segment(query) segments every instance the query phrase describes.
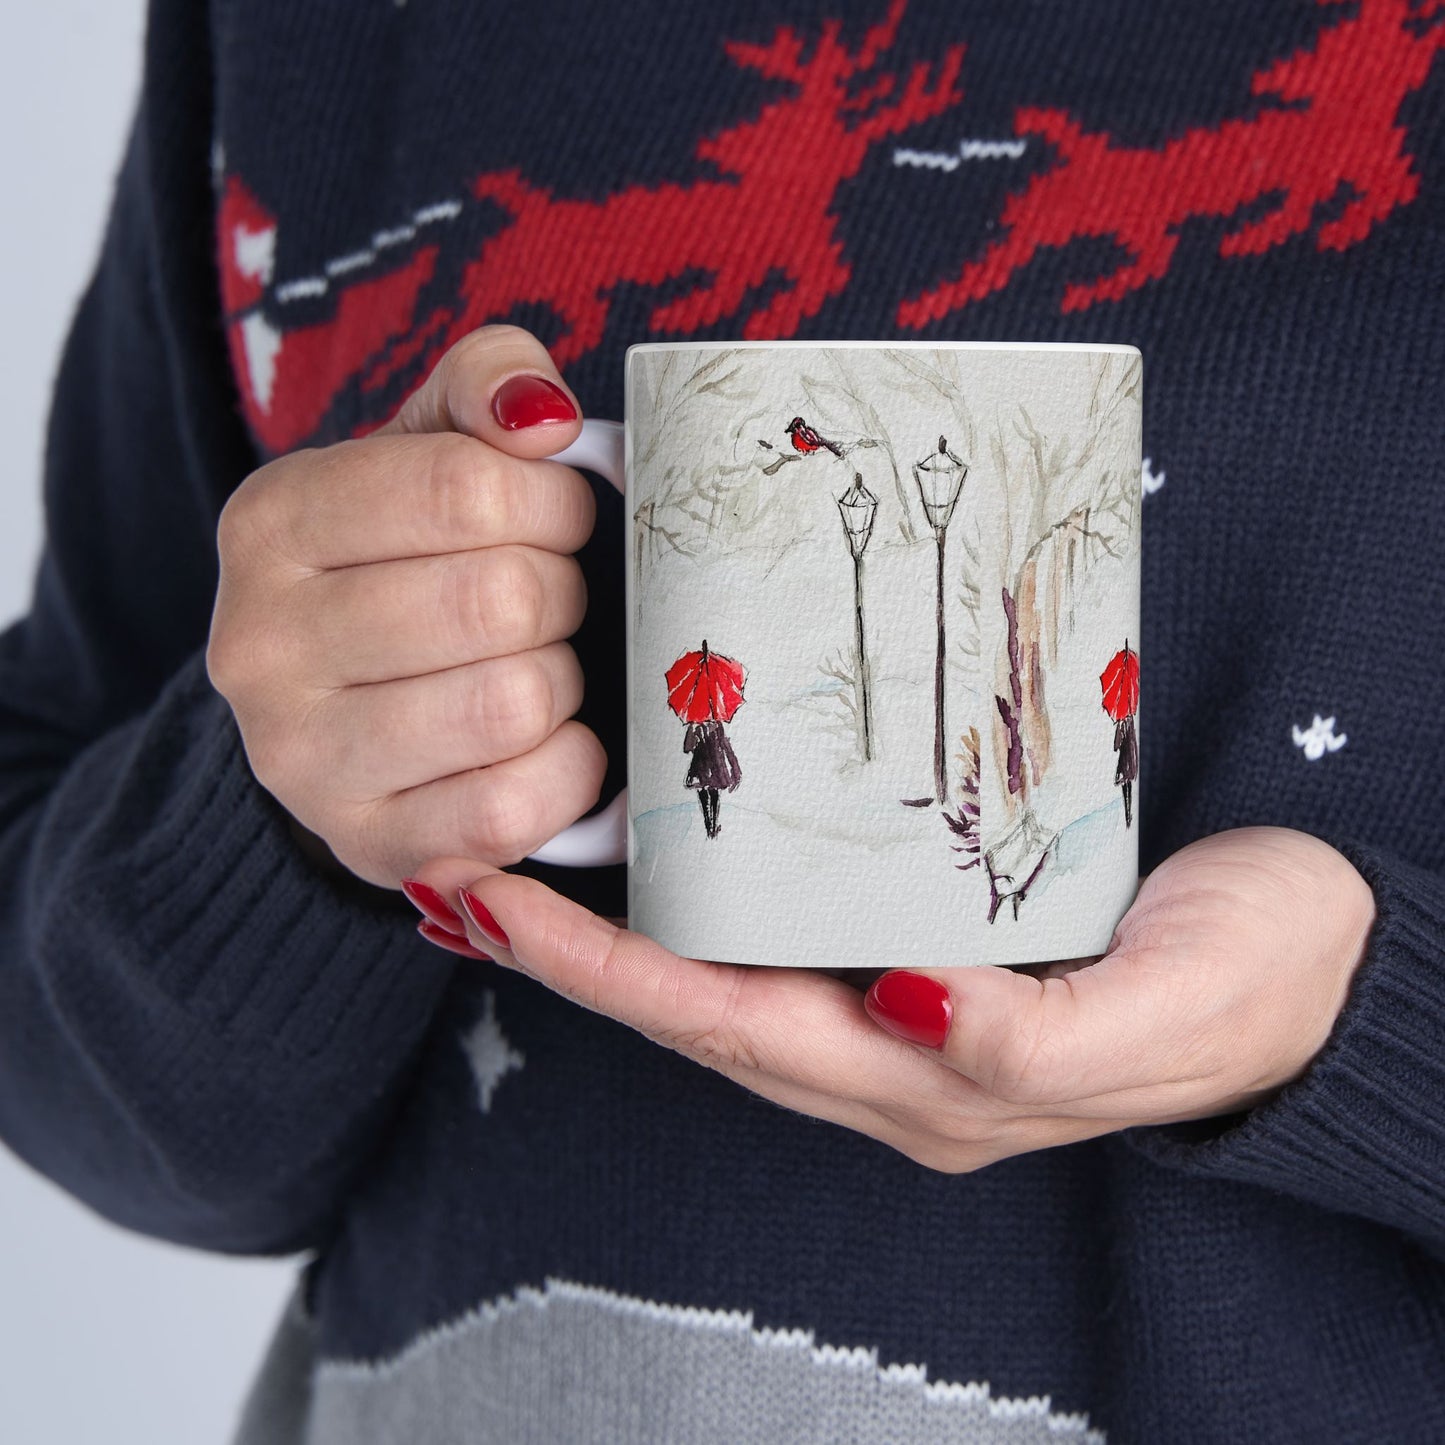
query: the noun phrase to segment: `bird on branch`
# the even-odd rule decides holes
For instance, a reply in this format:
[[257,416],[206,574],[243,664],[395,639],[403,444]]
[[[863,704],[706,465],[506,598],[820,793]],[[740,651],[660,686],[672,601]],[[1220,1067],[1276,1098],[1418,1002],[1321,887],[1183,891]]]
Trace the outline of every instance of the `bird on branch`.
[[822,436],[799,416],[794,418],[787,427],[787,433],[791,438],[794,449],[799,453],[805,455],[814,453],[821,449],[826,449],[841,459],[845,454],[843,448],[837,443]]
[[791,440],[792,451],[785,446],[780,451],[772,442],[759,438],[756,445],[770,453],[777,452],[773,458],[758,458],[765,463],[762,468],[764,475],[773,476],[787,464],[799,462],[824,450],[839,458],[844,458],[855,449],[876,447],[878,443],[874,438],[862,437],[853,442],[841,443],[825,438],[800,417],[796,417],[787,425],[786,434]]

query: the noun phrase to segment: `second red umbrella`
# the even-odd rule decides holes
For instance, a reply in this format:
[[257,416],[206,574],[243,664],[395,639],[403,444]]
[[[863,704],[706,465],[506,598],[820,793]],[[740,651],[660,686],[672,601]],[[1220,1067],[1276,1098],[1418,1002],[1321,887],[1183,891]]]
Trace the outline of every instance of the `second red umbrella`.
[[1132,651],[1126,642],[1124,648],[1113,657],[1100,676],[1102,691],[1102,705],[1112,720],[1119,722],[1137,712],[1139,703],[1139,665],[1138,654]]

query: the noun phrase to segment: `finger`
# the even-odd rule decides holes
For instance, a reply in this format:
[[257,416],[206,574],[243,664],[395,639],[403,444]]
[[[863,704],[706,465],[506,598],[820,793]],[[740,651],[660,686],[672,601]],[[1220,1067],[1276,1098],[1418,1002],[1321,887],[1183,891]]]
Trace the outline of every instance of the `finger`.
[[764,1093],[764,1077],[833,1100],[824,1116],[858,1118],[857,1105],[871,1105],[877,1096],[905,1096],[934,1089],[945,1070],[873,1029],[863,1013],[859,995],[844,982],[805,970],[739,967],[679,957],[652,940],[609,923],[531,879],[498,873],[481,878],[469,890],[491,921],[493,940],[508,948],[523,970],[585,1007],[628,1024],[649,1037]]
[[377,840],[367,852],[386,861],[392,887],[438,853],[462,855],[496,866],[516,863],[575,821],[597,802],[606,768],[606,756],[595,736],[578,722],[568,720],[531,752],[493,765],[441,779],[386,798],[372,808],[366,827],[367,838]]
[[577,472],[558,463],[511,458],[470,437],[448,434],[436,436],[391,435],[344,442],[323,450],[294,453],[255,473],[231,499],[222,518],[229,552],[276,557],[292,568],[315,571],[410,557],[427,557],[515,543],[561,553],[576,552],[591,534],[596,505],[590,484]]
[[478,329],[455,344],[379,434],[457,432],[479,439],[512,456],[534,458],[549,456],[574,441],[579,433],[581,410],[541,342],[529,332],[511,325],[494,325]]
[[[1187,1034],[1181,992],[1167,970],[1140,956],[1117,950],[1089,966],[1043,978],[996,967],[898,972],[883,977],[869,993],[868,1008],[876,1022],[925,1048],[998,1099],[1019,1107],[1062,1108],[1082,1100],[1171,1083],[1189,1076],[1188,1061],[1178,1054],[1179,1043]],[[1175,976],[1188,962],[1175,959]]]
[[293,628],[301,650],[294,667],[319,687],[343,687],[415,677],[475,661],[520,653],[561,641],[576,632],[586,613],[587,595],[582,570],[573,558],[527,546],[501,546],[444,557],[415,558],[325,572],[292,589],[289,606],[301,624]]
[[579,709],[583,695],[583,674],[572,648],[563,642],[513,656],[491,659],[414,678],[340,689],[318,706],[307,721],[308,730],[323,734],[334,764],[336,785],[362,800],[371,801],[531,753]]
[[[549,985],[547,980],[519,961],[499,921],[479,898],[481,889],[491,890],[490,878],[506,876],[494,870],[481,870],[475,859],[447,857],[430,860],[418,870],[417,880],[429,888],[431,899],[440,899],[451,915],[464,923],[470,949]],[[903,1128],[867,1103],[819,1091],[791,1079],[740,1066],[725,1072],[755,1093],[784,1108],[869,1134],[902,1149],[907,1142]],[[677,965],[692,962],[665,955]]]
[[404,878],[400,881],[401,890],[422,916],[421,921],[464,941],[466,937],[465,921],[458,911],[454,901],[449,902],[447,895],[427,881],[422,869],[416,877]]
[[417,926],[417,931],[422,938],[447,952],[452,953],[476,962],[491,962],[490,957],[474,947],[465,939],[427,919],[423,919]]

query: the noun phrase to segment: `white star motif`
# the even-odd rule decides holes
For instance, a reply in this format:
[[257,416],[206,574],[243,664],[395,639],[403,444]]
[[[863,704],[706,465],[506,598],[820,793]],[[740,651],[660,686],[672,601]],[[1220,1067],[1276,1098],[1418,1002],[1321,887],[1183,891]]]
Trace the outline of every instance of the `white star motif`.
[[1143,495],[1151,495],[1159,491],[1166,482],[1166,473],[1162,470],[1156,473],[1152,469],[1152,459],[1145,457],[1142,466],[1141,483]]
[[520,1070],[524,1063],[524,1055],[512,1047],[501,1029],[496,1016],[495,993],[489,990],[484,993],[482,1014],[476,1023],[460,1040],[469,1062],[476,1083],[479,1105],[483,1113],[489,1113],[493,1097],[500,1082],[508,1073]]
[[1315,713],[1311,726],[1303,730],[1295,724],[1292,729],[1293,743],[1303,750],[1305,758],[1310,761],[1320,760],[1327,752],[1336,752],[1345,745],[1348,739],[1348,734],[1335,734],[1334,729],[1336,720],[1333,716],[1323,719]]

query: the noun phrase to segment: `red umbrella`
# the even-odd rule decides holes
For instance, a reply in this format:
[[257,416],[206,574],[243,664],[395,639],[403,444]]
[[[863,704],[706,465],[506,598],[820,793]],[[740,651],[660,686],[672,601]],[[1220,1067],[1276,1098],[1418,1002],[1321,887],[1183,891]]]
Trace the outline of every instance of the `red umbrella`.
[[1139,702],[1139,666],[1138,655],[1130,649],[1126,641],[1124,648],[1113,657],[1100,676],[1103,695],[1102,705],[1112,719],[1118,723],[1137,711]]
[[742,665],[727,657],[710,651],[705,640],[700,650],[683,653],[666,673],[669,704],[680,719],[688,723],[699,723],[709,719],[730,722],[743,700],[745,673]]

